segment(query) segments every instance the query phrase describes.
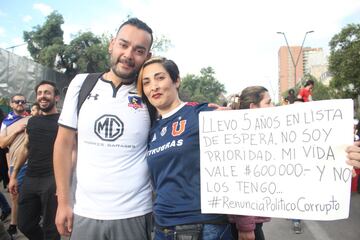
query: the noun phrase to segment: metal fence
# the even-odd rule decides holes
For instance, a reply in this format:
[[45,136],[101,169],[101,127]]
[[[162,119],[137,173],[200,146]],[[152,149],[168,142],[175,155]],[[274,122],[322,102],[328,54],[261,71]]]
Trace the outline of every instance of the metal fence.
[[65,75],[47,67],[41,65],[28,58],[19,56],[0,48],[0,98],[9,99],[13,95],[17,93],[21,93],[26,97],[27,101],[31,103],[35,101],[35,93],[34,89],[37,84],[43,80],[52,81],[56,83],[59,90],[61,94],[61,102],[57,105],[62,107],[62,101],[64,98],[64,90],[68,85],[70,81]]

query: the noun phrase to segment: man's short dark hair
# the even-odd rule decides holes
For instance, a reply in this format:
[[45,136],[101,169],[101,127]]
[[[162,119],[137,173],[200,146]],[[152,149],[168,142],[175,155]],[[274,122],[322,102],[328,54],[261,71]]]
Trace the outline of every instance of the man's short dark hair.
[[10,101],[13,101],[15,99],[13,98],[17,96],[24,97],[26,99],[24,95],[20,93],[15,93],[17,94],[12,95],[10,99]]
[[145,31],[149,33],[151,37],[151,40],[149,49],[150,51],[153,41],[153,32],[151,28],[144,22],[137,18],[129,18],[128,20],[123,23],[122,23],[117,32],[117,34],[118,34],[122,27],[126,25],[131,25],[137,27],[137,28]]
[[42,81],[38,84],[36,85],[35,90],[35,94],[37,94],[37,89],[38,91],[39,86],[47,84],[53,86],[54,90],[54,92],[55,96],[59,96],[60,94],[59,89],[58,91],[56,84],[54,82],[43,80],[45,81]]
[[39,103],[35,102],[31,105],[31,108],[35,106],[39,109],[40,109],[40,107]]

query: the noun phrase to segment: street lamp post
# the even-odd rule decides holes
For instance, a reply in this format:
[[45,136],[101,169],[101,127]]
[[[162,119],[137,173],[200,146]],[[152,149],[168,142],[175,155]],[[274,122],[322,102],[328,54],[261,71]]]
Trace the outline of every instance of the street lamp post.
[[294,69],[294,86],[295,88],[297,81],[296,83],[297,74],[296,70],[300,56],[302,52],[303,46],[304,45],[307,34],[315,32],[312,29],[311,31],[307,31],[304,36],[304,38],[301,46],[300,51],[297,57],[296,62],[295,62],[289,45],[287,40],[286,35],[284,32],[277,32],[277,34],[282,34],[284,37],[288,50],[289,53],[291,57],[292,62]]
[[16,45],[12,46],[4,49],[7,49],[5,50],[11,49],[12,51],[12,53],[14,53],[14,49],[21,46],[28,44],[26,42],[18,45]]

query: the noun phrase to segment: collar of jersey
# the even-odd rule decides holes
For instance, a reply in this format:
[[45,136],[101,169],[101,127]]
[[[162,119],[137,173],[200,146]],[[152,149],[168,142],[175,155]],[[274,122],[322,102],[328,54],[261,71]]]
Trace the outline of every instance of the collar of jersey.
[[167,113],[161,116],[163,117],[160,118],[164,119],[167,118],[171,116],[177,112],[179,110],[185,105],[186,105],[187,102],[182,102],[179,106]]
[[[114,86],[115,86],[113,82],[110,80],[104,78],[103,75],[99,78],[104,82],[109,83],[113,85]],[[122,85],[126,86],[130,86],[134,84],[134,82],[130,83],[125,83],[121,82],[119,86],[123,86]]]

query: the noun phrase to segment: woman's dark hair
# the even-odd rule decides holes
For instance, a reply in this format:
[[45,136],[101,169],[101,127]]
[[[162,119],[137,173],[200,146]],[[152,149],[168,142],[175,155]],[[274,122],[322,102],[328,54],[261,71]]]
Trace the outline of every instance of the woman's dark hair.
[[173,82],[175,82],[179,79],[180,75],[180,73],[178,67],[174,61],[161,57],[155,57],[146,61],[143,65],[139,72],[138,78],[138,82],[137,86],[141,88],[141,94],[142,92],[142,85],[143,73],[143,69],[147,66],[151,64],[158,63],[162,65],[168,73]]
[[143,72],[145,67],[155,63],[161,64],[167,72],[174,83],[178,81],[180,77],[180,73],[178,67],[174,61],[161,57],[153,57],[146,61],[143,65],[138,74],[137,87],[138,94],[140,94],[141,95],[144,102],[147,106],[149,110],[149,113],[151,118],[151,122],[152,122],[156,119],[157,113],[156,108],[150,104],[150,103],[143,91],[142,81],[143,79]]
[[231,104],[231,108],[234,109],[249,109],[251,103],[256,104],[254,105],[259,105],[264,96],[264,93],[269,91],[264,87],[260,86],[251,86],[246,88],[242,91],[240,95],[235,95],[235,101]]

